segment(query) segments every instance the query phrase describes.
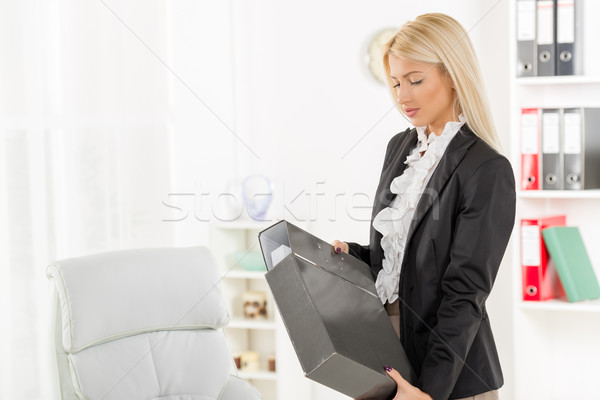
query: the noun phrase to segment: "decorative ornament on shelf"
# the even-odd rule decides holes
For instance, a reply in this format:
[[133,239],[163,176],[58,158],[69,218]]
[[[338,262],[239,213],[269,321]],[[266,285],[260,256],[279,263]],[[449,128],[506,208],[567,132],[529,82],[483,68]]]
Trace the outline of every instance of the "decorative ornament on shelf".
[[372,75],[380,82],[385,84],[387,82],[385,78],[385,72],[383,64],[383,47],[386,42],[394,36],[398,29],[388,28],[378,32],[370,42],[366,56],[366,63]]
[[266,318],[267,314],[266,305],[266,293],[263,291],[247,291],[243,293],[242,301],[243,299],[243,309],[244,317],[250,319]]
[[234,265],[240,267],[245,270],[250,271],[262,271],[266,272],[266,268],[263,257],[261,252],[257,251],[239,250],[233,253],[234,261]]
[[268,370],[271,372],[276,372],[276,358],[275,354],[271,354],[268,358]]
[[259,353],[255,351],[247,351],[240,354],[240,369],[243,371],[259,371]]
[[242,182],[241,188],[243,201],[251,218],[258,221],[263,220],[271,203],[273,194],[273,184],[265,175],[255,174],[246,177]]

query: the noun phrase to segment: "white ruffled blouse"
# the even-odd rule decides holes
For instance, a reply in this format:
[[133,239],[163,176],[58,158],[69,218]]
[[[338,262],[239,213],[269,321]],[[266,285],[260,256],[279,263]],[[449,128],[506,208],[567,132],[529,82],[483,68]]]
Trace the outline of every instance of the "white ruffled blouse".
[[[376,288],[382,303],[395,301],[398,297],[400,270],[403,259],[408,230],[417,204],[428,181],[438,164],[451,140],[466,121],[461,113],[458,122],[452,121],[447,122],[440,136],[433,133],[426,135],[426,126],[416,127],[418,138],[417,144],[405,161],[408,165],[402,174],[394,179],[390,185],[390,190],[397,195],[391,206],[383,209],[377,214],[373,221],[373,227],[382,234],[381,245],[384,251],[383,267],[378,274],[376,281]],[[425,152],[422,157],[421,152]]]

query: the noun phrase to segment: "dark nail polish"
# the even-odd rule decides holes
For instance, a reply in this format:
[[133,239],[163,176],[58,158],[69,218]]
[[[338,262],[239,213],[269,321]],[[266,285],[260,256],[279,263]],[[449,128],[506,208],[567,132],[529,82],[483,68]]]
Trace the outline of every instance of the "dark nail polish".
[[341,252],[341,248],[340,247],[336,247],[335,252],[338,254],[342,253]]
[[388,366],[385,366],[384,368],[387,372],[391,372],[392,370],[392,368]]

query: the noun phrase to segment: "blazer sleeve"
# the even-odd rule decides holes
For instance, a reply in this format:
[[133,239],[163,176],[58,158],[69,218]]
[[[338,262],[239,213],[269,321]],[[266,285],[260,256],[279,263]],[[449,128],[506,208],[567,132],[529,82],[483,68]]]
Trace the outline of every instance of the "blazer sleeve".
[[491,290],[512,231],[515,219],[515,181],[511,165],[506,158],[502,157],[486,161],[476,169],[463,193],[457,214],[454,239],[451,247],[450,262],[441,280],[442,299],[437,314],[437,321],[430,336],[418,384],[427,393],[435,400],[444,400],[449,398],[461,371],[485,312],[485,302]]
[[349,254],[355,257],[360,259],[368,265],[370,266],[370,245],[361,245],[357,243],[353,242],[346,242],[349,247]]

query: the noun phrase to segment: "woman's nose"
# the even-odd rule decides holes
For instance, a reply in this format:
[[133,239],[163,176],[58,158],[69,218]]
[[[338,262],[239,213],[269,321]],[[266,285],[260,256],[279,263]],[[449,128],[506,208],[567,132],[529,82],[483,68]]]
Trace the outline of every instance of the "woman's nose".
[[403,102],[410,102],[411,98],[411,89],[412,88],[404,86],[406,87],[401,87],[397,89],[397,91],[398,101],[402,103]]

